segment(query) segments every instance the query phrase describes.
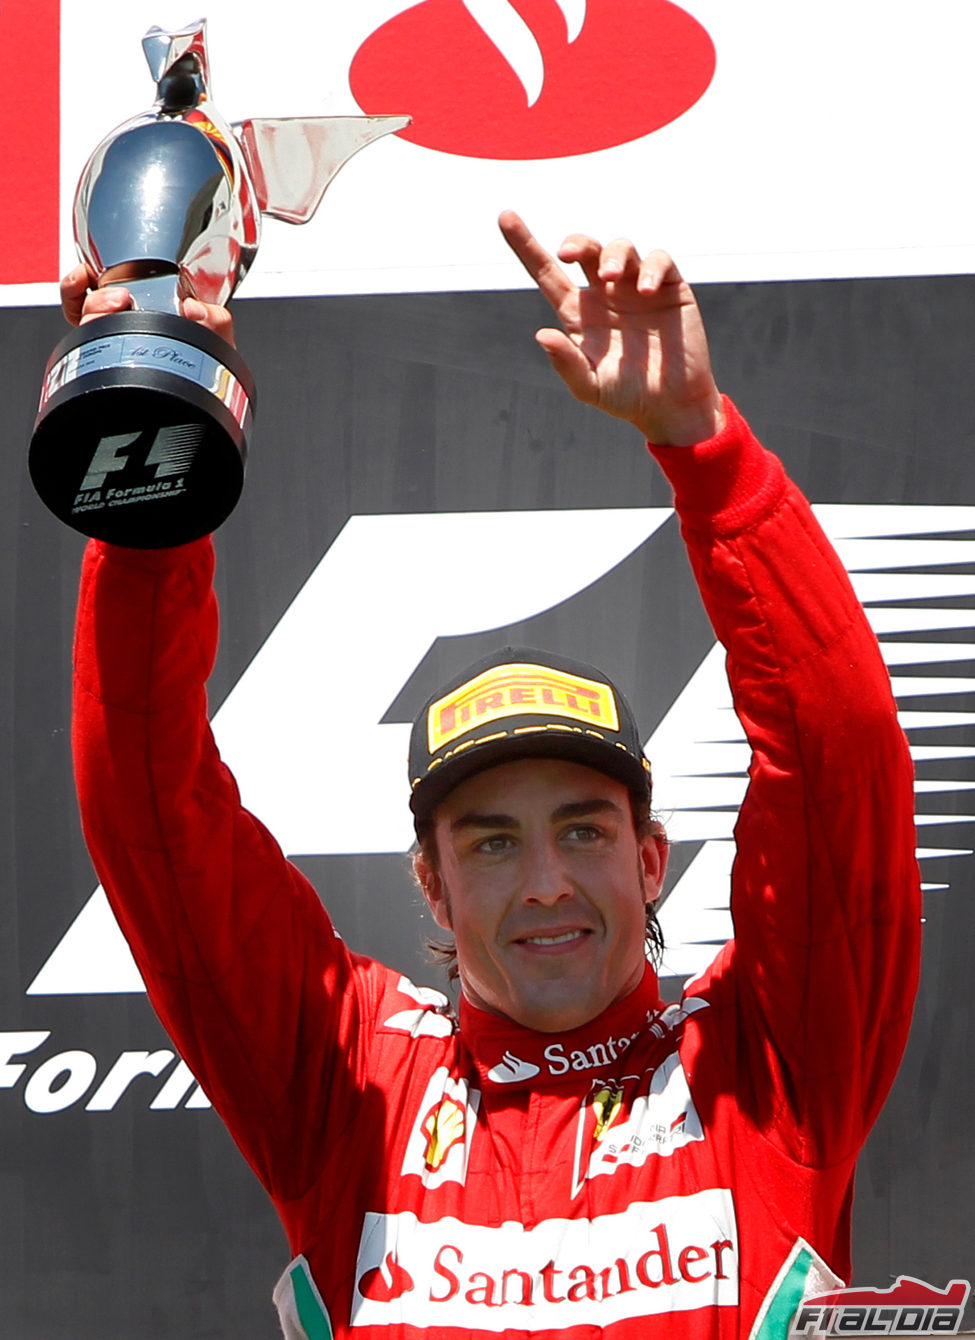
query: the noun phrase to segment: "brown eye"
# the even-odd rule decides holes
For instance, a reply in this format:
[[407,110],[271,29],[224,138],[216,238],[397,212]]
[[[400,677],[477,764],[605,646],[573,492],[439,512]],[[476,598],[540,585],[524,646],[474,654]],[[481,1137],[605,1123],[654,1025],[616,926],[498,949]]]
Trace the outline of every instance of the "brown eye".
[[591,842],[599,839],[602,835],[602,831],[596,827],[591,825],[575,825],[569,830],[566,835],[570,840],[578,842]]
[[481,853],[490,855],[499,854],[507,850],[512,844],[512,840],[509,836],[502,834],[495,834],[477,843],[474,849]]

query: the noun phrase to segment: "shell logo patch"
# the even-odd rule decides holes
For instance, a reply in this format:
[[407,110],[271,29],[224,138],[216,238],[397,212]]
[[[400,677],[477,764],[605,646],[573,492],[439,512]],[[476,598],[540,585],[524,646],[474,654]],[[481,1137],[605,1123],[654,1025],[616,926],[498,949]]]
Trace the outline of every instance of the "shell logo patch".
[[428,1138],[424,1159],[425,1166],[431,1171],[436,1171],[443,1165],[451,1149],[465,1138],[466,1125],[465,1110],[454,1098],[447,1096],[433,1107],[420,1127]]
[[527,715],[567,718],[610,731],[618,731],[619,717],[614,695],[609,685],[545,666],[516,663],[491,668],[439,699],[429,707],[427,722],[428,749],[431,755],[465,732],[505,717]]
[[447,1182],[465,1183],[471,1142],[475,1134],[480,1096],[478,1089],[470,1089],[467,1079],[452,1077],[447,1066],[440,1066],[432,1073],[421,1100],[406,1144],[401,1172],[403,1176],[418,1176],[425,1188],[432,1190]]

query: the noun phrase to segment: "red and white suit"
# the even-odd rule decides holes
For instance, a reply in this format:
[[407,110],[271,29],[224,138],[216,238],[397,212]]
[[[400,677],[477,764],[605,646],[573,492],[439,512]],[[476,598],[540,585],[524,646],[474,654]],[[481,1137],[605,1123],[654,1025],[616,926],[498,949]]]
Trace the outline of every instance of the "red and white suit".
[[918,969],[919,909],[910,760],[877,646],[840,564],[799,493],[730,406],[727,429],[700,447],[654,451],[672,481],[692,564],[717,633],[727,648],[735,702],[753,749],[751,782],[738,824],[732,907],[736,936],[678,1006],[663,1007],[650,966],[639,989],[572,1034],[538,1034],[463,1004],[456,1024],[439,996],[352,952],[335,934],[316,893],[247,811],[209,736],[204,690],[218,635],[209,543],[147,553],[92,544],[85,562],[76,653],[76,768],[88,846],[161,1018],[278,1208],[295,1258],[275,1292],[287,1335],[385,1340],[478,1334],[658,1339],[783,1335],[798,1298],[850,1274],[849,1222],[854,1160],[891,1084],[907,1035]]

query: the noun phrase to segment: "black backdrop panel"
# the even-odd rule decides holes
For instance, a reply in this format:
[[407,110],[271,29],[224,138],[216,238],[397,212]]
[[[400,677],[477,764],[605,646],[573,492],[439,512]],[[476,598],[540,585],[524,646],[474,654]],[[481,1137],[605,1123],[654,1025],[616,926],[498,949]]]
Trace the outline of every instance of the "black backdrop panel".
[[[0,1040],[0,1337],[81,1340],[121,1337],[270,1337],[277,1332],[268,1294],[288,1255],[283,1235],[258,1186],[210,1110],[149,1108],[162,1081],[141,1075],[109,1111],[86,1111],[92,1092],[122,1052],[168,1046],[143,997],[136,995],[27,995],[27,988],[95,887],[75,812],[68,749],[68,686],[71,628],[81,540],[49,517],[30,491],[24,460],[43,364],[61,329],[56,312],[34,309],[0,312],[5,445],[0,464]],[[577,405],[562,390],[530,335],[548,312],[533,293],[492,293],[239,302],[238,341],[259,382],[259,414],[244,501],[218,539],[224,645],[211,688],[214,708],[225,698],[351,514],[666,506],[670,498],[629,429]],[[975,325],[975,278],[713,286],[701,291],[720,381],[816,502],[975,505],[975,398],[969,363]],[[940,1285],[971,1270],[966,1210],[974,1194],[971,964],[975,956],[971,856],[943,858],[937,878],[950,887],[926,895],[924,980],[907,1060],[860,1166],[855,1222],[856,1279],[880,1287],[902,1272]],[[563,647],[619,676],[649,734],[711,642],[673,527],[669,523],[594,586],[511,630],[438,640],[388,706],[385,720],[404,721],[443,674],[507,637]],[[418,946],[425,931],[402,855],[305,853],[300,859],[352,945],[436,984]],[[68,1082],[94,1064],[92,1083],[60,1111],[33,1111],[25,1099],[31,1079],[48,1058],[74,1052]],[[973,744],[955,727],[943,739]],[[975,766],[955,764],[961,782]]]

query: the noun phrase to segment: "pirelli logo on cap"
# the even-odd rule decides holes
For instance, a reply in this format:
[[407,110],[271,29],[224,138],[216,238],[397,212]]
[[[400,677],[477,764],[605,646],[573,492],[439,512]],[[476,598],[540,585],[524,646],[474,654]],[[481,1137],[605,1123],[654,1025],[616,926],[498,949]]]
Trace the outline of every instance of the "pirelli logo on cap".
[[548,716],[567,718],[610,731],[619,730],[619,719],[615,697],[609,685],[541,665],[513,663],[491,668],[436,701],[428,710],[427,724],[428,752],[433,754],[468,731],[504,718],[519,715]]

